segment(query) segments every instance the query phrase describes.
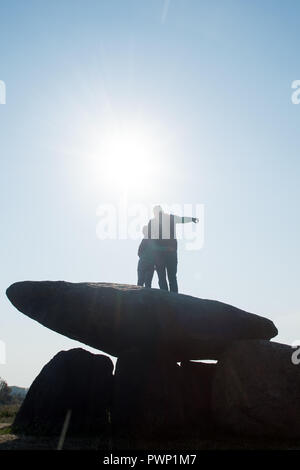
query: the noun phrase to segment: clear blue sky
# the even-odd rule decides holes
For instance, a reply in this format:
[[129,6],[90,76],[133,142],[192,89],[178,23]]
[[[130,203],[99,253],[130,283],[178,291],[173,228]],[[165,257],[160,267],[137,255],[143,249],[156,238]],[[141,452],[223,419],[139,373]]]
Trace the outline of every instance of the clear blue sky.
[[[205,243],[200,251],[188,251],[179,243],[179,286],[181,292],[205,298],[217,299],[271,318],[279,328],[278,341],[290,343],[300,338],[299,263],[299,224],[300,172],[299,149],[300,106],[291,103],[291,82],[300,78],[298,54],[300,18],[299,1],[189,0],[41,0],[2,0],[0,8],[0,78],[7,86],[6,105],[0,105],[1,205],[0,339],[6,343],[7,363],[0,366],[0,374],[11,385],[29,386],[42,367],[58,351],[78,344],[44,328],[15,310],[6,298],[5,290],[12,282],[28,279],[136,283],[137,241],[101,241],[96,237],[97,209],[101,203],[116,202],[120,196],[119,188],[113,183],[108,184],[97,147],[107,123],[114,122],[130,123],[137,135],[142,127],[148,134],[145,144],[156,150],[150,158],[151,176],[143,175],[145,190],[135,187],[138,171],[129,182],[129,200],[149,204],[159,202],[201,204],[205,206]],[[145,157],[141,149],[140,168]]]

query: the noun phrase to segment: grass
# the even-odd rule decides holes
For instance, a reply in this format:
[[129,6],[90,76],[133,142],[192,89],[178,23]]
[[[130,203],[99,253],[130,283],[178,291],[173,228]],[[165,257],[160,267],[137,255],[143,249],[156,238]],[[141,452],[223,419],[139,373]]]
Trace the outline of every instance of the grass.
[[12,434],[11,426],[6,426],[8,427],[1,428],[0,431],[0,436],[10,434]]
[[12,423],[20,407],[20,404],[13,404],[9,405],[0,405],[0,423]]

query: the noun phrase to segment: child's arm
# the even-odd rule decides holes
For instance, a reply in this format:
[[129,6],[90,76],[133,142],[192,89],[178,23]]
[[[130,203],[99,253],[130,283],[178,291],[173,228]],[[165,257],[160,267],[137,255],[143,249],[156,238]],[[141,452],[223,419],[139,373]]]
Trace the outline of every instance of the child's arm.
[[140,244],[138,250],[138,256],[141,257],[145,249],[145,239],[143,239]]

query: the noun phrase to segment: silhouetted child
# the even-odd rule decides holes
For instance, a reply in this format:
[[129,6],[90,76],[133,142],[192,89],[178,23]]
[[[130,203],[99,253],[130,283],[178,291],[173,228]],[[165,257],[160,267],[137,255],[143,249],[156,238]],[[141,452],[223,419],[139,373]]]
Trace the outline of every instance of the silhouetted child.
[[137,285],[146,287],[151,288],[151,285],[154,273],[155,268],[154,255],[154,246],[155,240],[148,239],[148,226],[144,226],[143,229],[144,238],[141,242],[139,246],[138,253],[139,259],[137,271],[138,271],[138,280]]

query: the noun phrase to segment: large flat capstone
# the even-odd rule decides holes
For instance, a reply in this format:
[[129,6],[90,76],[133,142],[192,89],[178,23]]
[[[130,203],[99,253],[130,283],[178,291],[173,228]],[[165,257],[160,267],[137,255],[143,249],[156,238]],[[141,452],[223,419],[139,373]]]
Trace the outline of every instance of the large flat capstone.
[[112,355],[117,356],[132,347],[146,351],[153,350],[162,354],[166,353],[178,361],[185,359],[217,359],[224,350],[235,340],[248,339],[270,339],[277,335],[277,330],[271,320],[242,310],[233,306],[213,300],[202,299],[186,295],[128,285],[101,283],[73,283],[61,281],[25,281],[12,284],[7,290],[7,297],[19,311],[54,331]]

